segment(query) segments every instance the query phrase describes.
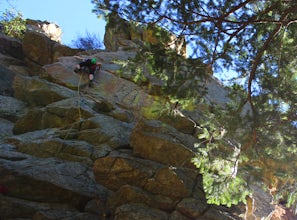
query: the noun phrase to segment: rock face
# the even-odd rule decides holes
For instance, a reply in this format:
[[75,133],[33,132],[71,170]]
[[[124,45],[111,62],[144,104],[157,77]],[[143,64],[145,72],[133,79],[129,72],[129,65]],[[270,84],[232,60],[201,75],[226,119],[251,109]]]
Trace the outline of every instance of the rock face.
[[24,57],[24,55],[22,49],[22,44],[19,40],[15,39],[12,38],[7,36],[0,32],[0,52],[2,55],[6,55],[7,54],[12,57],[15,58],[22,60]]
[[72,56],[81,51],[82,50],[70,48],[61,44],[61,36],[62,30],[55,24],[44,21],[45,22],[31,20],[27,19],[27,29],[24,34],[24,38],[21,43],[21,41],[7,36],[0,32],[0,64],[7,68],[26,75],[39,75],[42,67],[47,64],[51,64],[58,61],[58,58],[62,56]]
[[[93,88],[87,87],[87,75],[74,73],[72,69],[78,61],[73,56],[59,56],[53,60],[55,52],[53,42],[38,33],[28,32],[20,47],[26,56],[24,59],[14,55],[15,48],[2,50],[0,66],[1,75],[0,118],[0,219],[115,219],[119,220],[144,219],[184,220],[188,219],[207,220],[242,219],[238,216],[244,212],[237,207],[228,208],[207,204],[200,174],[190,161],[194,154],[193,146],[196,140],[192,134],[193,124],[186,121],[180,116],[173,118],[161,118],[153,112],[157,109],[162,109],[167,100],[149,94],[141,87],[126,79],[120,78],[114,73],[120,67],[112,60],[126,60],[131,57],[135,56],[135,52],[113,51],[98,51],[91,54],[102,62],[102,71],[95,73],[95,84]],[[223,89],[219,84],[213,83],[212,93]],[[31,44],[29,38],[41,42],[42,48]],[[32,75],[32,62],[43,68],[35,69]],[[216,103],[217,100],[207,97],[210,101]],[[6,45],[14,45],[13,40]]]
[[26,22],[27,29],[34,32],[38,32],[43,34],[45,35],[52,40],[57,42],[61,44],[62,29],[57,25],[56,24],[45,21],[38,21],[30,19],[27,19]]
[[31,62],[31,64],[33,64],[41,66],[52,63],[55,61],[57,61],[58,57],[62,56],[73,55],[78,52],[78,50],[69,48],[58,43],[57,42],[50,39],[45,35],[41,33],[32,31],[27,31],[24,36],[23,45],[22,43],[22,48],[27,60]]
[[[149,43],[155,45],[161,43],[160,40],[157,36],[160,34],[160,29],[155,26],[143,26],[132,24],[121,18],[115,14],[110,14],[109,17],[109,21],[106,27],[106,30],[104,38],[104,43],[106,50],[110,51],[125,50],[136,50],[144,43]],[[177,37],[171,34],[168,34],[168,39],[164,42],[162,44],[169,49],[173,49],[179,54],[185,57],[186,55],[186,43],[184,37]]]

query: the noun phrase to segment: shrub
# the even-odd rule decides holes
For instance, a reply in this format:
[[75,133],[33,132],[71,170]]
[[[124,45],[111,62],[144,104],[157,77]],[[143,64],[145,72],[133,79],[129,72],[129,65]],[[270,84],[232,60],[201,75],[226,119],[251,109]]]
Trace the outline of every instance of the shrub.
[[99,36],[93,33],[92,34],[87,31],[86,32],[85,36],[78,36],[76,40],[72,40],[72,46],[76,48],[87,50],[99,49],[103,48],[103,44],[100,39]]
[[8,36],[13,37],[20,39],[24,38],[23,37],[23,35],[26,29],[26,22],[23,18],[21,13],[14,10],[5,10],[2,14],[0,18],[0,26],[1,32],[2,32]]

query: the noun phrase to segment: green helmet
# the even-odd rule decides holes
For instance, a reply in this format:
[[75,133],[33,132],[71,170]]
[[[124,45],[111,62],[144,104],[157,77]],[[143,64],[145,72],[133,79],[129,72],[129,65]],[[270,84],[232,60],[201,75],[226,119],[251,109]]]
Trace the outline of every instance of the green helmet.
[[92,58],[91,61],[92,64],[96,64],[97,61],[96,58]]

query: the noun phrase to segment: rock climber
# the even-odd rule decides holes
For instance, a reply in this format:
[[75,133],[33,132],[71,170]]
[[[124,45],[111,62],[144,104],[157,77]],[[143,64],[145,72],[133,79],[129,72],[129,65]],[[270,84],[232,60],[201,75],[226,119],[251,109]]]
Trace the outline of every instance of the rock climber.
[[97,62],[96,58],[91,58],[86,59],[78,56],[75,56],[75,58],[82,60],[79,64],[77,64],[76,68],[73,70],[76,72],[87,72],[89,75],[89,86],[92,87],[93,85],[94,75],[96,71],[101,69],[101,64],[98,62]]

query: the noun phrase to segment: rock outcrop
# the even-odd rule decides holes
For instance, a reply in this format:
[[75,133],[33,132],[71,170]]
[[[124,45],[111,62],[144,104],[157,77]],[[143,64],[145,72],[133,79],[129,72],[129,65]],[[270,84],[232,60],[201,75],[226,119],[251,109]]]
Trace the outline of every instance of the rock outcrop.
[[[148,43],[154,45],[161,44],[167,48],[174,50],[179,54],[185,57],[186,55],[186,45],[185,38],[181,36],[178,37],[174,35],[165,32],[165,31],[154,25],[142,26],[134,23],[134,24],[128,22],[117,15],[113,13],[109,15],[109,21],[107,24],[105,33],[104,38],[104,43],[106,50],[110,51],[127,50],[136,50],[145,43]],[[157,36],[161,34],[167,35],[167,40],[164,35],[165,42],[161,42]]]
[[[62,52],[56,57],[55,43],[38,33],[28,32],[22,44],[16,47],[26,56],[16,56],[14,47],[11,52],[8,46],[0,54],[1,87],[0,106],[0,219],[87,219],[115,219],[119,220],[144,219],[184,220],[188,219],[207,220],[241,219],[240,215],[245,212],[240,206],[229,208],[207,204],[202,185],[202,177],[190,161],[195,152],[193,146],[196,140],[192,133],[193,125],[180,116],[174,118],[162,117],[155,110],[162,109],[167,100],[147,93],[145,89],[126,79],[121,78],[114,74],[120,67],[114,60],[126,60],[136,55],[134,51],[96,51],[79,54],[86,57],[92,55],[102,62],[102,70],[95,75],[95,83],[93,88],[87,87],[87,76],[74,73],[73,68],[78,61],[73,56],[74,50],[66,48],[67,53]],[[213,93],[225,90],[216,82],[211,80],[208,85]],[[223,101],[208,95],[209,101],[218,104]],[[5,38],[7,45],[14,45],[14,39]],[[43,47],[36,46],[37,40]],[[31,45],[29,39],[35,39]],[[36,69],[32,62],[40,67]],[[220,92],[221,97],[225,93]]]
[[31,31],[41,33],[45,35],[50,39],[59,43],[61,43],[62,31],[62,30],[59,26],[54,23],[53,23],[46,21],[41,21],[37,20],[27,19],[26,22],[26,27],[28,31]]
[[75,54],[80,51],[80,50],[67,47],[50,39],[44,34],[38,32],[30,31],[26,31],[22,44],[22,50],[25,55],[26,60],[28,64],[31,68],[35,67],[35,71],[39,71],[38,67],[58,61],[58,57],[65,56],[70,56]]
[[[8,55],[13,58],[20,60],[24,59],[24,54],[22,48],[22,42],[21,44],[20,40],[14,39],[7,36],[0,32],[0,52],[2,56]],[[3,59],[2,57],[1,61]]]

